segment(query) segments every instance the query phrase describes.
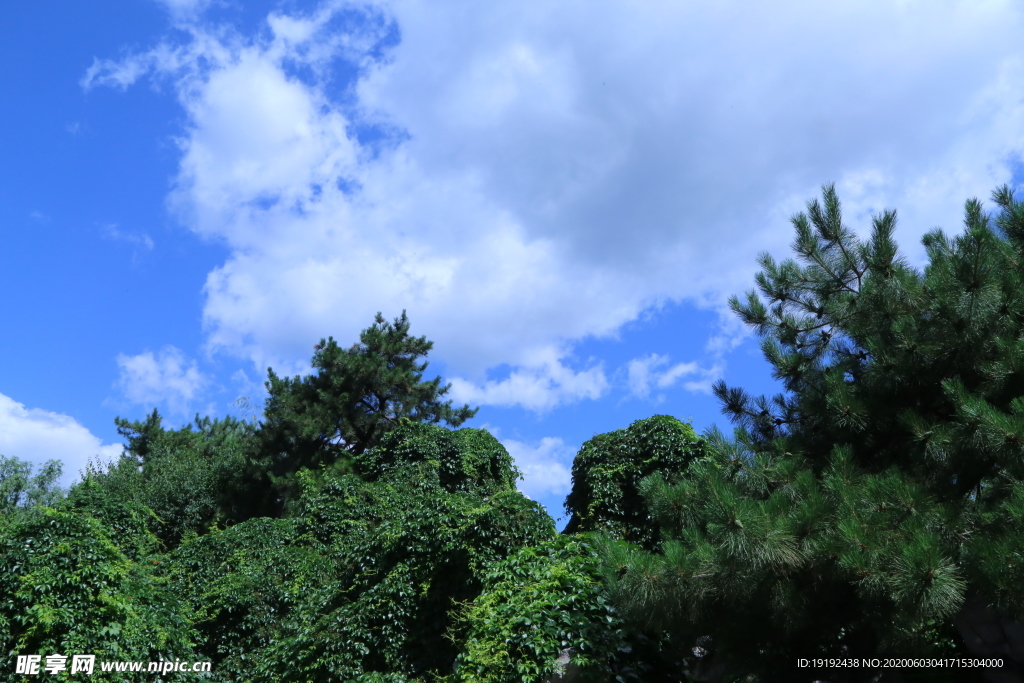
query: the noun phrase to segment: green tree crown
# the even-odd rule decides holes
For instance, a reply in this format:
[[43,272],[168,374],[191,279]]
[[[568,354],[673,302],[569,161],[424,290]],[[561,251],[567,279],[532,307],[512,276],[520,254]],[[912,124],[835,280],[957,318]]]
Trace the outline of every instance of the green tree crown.
[[340,471],[350,470],[351,459],[376,445],[389,432],[405,421],[459,426],[475,415],[477,410],[466,405],[457,408],[444,399],[451,385],[441,385],[441,379],[422,380],[427,364],[423,359],[434,345],[424,337],[414,337],[409,334],[410,324],[404,310],[400,317],[389,323],[378,312],[374,324],[360,333],[360,342],[347,349],[341,348],[332,337],[317,343],[312,361],[316,373],[303,377],[279,377],[270,368],[266,385],[269,394],[257,438],[257,465],[274,483],[281,505],[298,494],[294,475],[299,469],[331,466]]
[[[762,348],[785,392],[771,398],[753,397],[720,381],[714,391],[738,426],[733,440],[711,430],[712,458],[695,462],[677,484],[652,476],[639,487],[665,534],[662,551],[655,554],[613,542],[607,552],[607,579],[621,606],[642,628],[669,629],[689,643],[708,637],[724,661],[767,679],[794,656],[961,651],[972,620],[1024,612],[1024,299],[1024,207],[1005,186],[993,194],[998,213],[988,216],[977,199],[966,202],[964,233],[953,238],[935,230],[923,238],[929,261],[923,273],[909,266],[894,244],[895,211],[877,213],[869,239],[861,240],[842,222],[841,207],[833,186],[825,186],[822,197],[793,218],[796,258],[780,262],[762,254],[757,291],[731,301],[733,309],[762,336]],[[757,623],[756,631],[736,626]]]

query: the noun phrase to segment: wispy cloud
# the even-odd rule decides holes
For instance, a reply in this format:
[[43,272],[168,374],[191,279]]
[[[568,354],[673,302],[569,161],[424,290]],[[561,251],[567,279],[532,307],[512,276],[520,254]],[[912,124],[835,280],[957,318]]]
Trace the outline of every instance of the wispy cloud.
[[[712,383],[721,377],[722,369],[721,363],[708,367],[703,367],[696,362],[683,362],[671,364],[669,355],[650,354],[630,361],[626,365],[628,387],[632,396],[645,399],[650,397],[652,389],[667,389],[681,383],[686,390],[703,393],[710,393]],[[662,400],[664,396],[657,396],[657,400]]]
[[172,346],[167,346],[155,354],[149,351],[133,356],[122,354],[118,355],[119,376],[118,385],[123,394],[130,402],[148,407],[164,406],[172,414],[179,416],[187,415],[203,389],[210,382],[199,370],[195,360],[189,361],[180,350]]
[[206,9],[211,4],[211,0],[154,0],[164,7],[170,13],[173,18],[183,20],[194,19]]
[[97,86],[113,87],[123,90],[132,85],[141,77],[151,70],[153,62],[151,53],[144,55],[131,55],[119,60],[111,60],[95,58],[92,65],[88,68],[79,83],[84,90],[88,91]]
[[154,248],[155,244],[148,234],[133,234],[120,230],[117,224],[111,223],[102,225],[102,233],[106,238],[117,241],[124,242],[138,248],[150,251]]

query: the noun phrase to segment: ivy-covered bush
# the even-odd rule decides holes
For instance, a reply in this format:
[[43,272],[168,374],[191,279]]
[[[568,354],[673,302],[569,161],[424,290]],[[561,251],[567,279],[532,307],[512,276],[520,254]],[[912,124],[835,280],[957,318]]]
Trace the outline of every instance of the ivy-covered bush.
[[179,589],[202,618],[198,626],[204,637],[203,653],[215,661],[214,670],[229,680],[318,681],[390,681],[437,680],[452,673],[465,626],[454,618],[457,605],[474,601],[493,566],[519,550],[557,537],[551,518],[512,487],[511,460],[494,438],[473,429],[453,433],[439,427],[409,424],[391,433],[361,462],[376,478],[370,482],[352,474],[299,473],[303,489],[295,518],[281,520],[253,519],[225,530],[188,538],[173,554],[172,574]]
[[178,593],[194,610],[202,655],[215,663],[211,669],[219,680],[247,680],[271,643],[280,637],[282,619],[309,598],[311,593],[329,581],[333,566],[320,547],[301,536],[301,520],[257,518],[224,530],[215,530],[203,536],[190,535],[170,556],[167,573]]
[[606,598],[599,571],[598,554],[583,540],[562,536],[535,546],[522,548],[506,559],[493,565],[484,578],[485,589],[464,611],[461,618],[467,630],[463,652],[458,656],[456,681],[480,683],[531,683],[562,675],[572,666],[576,680],[607,681],[609,676],[609,660],[623,644],[619,619]]
[[[16,655],[23,654],[55,655],[94,654],[97,661],[155,661],[159,659],[198,659],[191,647],[194,635],[187,612],[154,571],[160,566],[158,556],[131,557],[118,546],[125,546],[132,552],[146,546],[155,547],[155,540],[124,543],[125,537],[132,534],[146,535],[137,524],[119,530],[78,510],[39,507],[16,520],[0,518],[0,670],[14,677]],[[93,680],[104,680],[99,670]],[[106,680],[120,680],[113,673]],[[183,681],[191,674],[180,674]]]
[[501,490],[513,490],[520,475],[508,453],[496,438],[485,430],[467,428],[451,431],[421,423],[407,422],[400,431],[387,433],[382,439],[380,445],[355,457],[355,470],[362,478],[371,481],[395,473],[398,469],[427,462],[436,473],[439,484],[447,491],[473,491],[486,494]]
[[571,517],[564,533],[603,530],[617,538],[651,547],[659,541],[659,534],[639,489],[640,482],[647,476],[659,473],[674,482],[694,459],[703,457],[706,453],[706,445],[689,424],[667,415],[657,415],[631,424],[628,428],[598,435],[586,442],[575,458],[572,471],[572,489],[564,505]]

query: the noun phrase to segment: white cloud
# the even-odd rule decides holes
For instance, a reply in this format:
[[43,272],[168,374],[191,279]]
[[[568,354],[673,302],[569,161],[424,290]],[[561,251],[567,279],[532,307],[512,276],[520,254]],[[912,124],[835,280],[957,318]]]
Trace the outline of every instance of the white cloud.
[[[785,253],[792,234],[787,218],[827,180],[837,181],[851,224],[866,227],[871,210],[894,206],[902,212],[899,237],[913,258],[921,258],[916,238],[937,224],[957,230],[963,201],[1009,179],[1011,159],[1024,152],[1024,50],[1020,47],[1021,11],[1014,2],[938,1],[751,4],[734,0],[711,3],[583,3],[579,0],[478,3],[395,1],[372,4],[325,3],[311,13],[273,13],[265,33],[251,39],[223,27],[193,24],[188,41],[115,60],[96,60],[82,85],[124,87],[148,73],[173,83],[189,122],[180,139],[182,161],[170,205],[189,228],[227,244],[232,255],[207,277],[204,319],[210,347],[249,357],[260,368],[307,358],[310,341],[328,335],[351,340],[378,310],[392,317],[407,308],[416,332],[435,340],[437,352],[457,376],[455,392],[476,402],[544,408],[604,394],[607,383],[599,366],[576,372],[567,366],[574,343],[588,337],[608,337],[652,305],[686,298],[712,308],[749,287],[758,251]],[[740,336],[727,328],[708,343],[713,354],[724,353]],[[508,380],[488,382],[484,371],[505,364],[511,368]],[[393,20],[402,41],[378,57]],[[330,67],[337,62],[360,74],[351,84]]]
[[565,445],[561,438],[544,436],[536,447],[516,440],[508,439],[501,441],[524,476],[517,486],[522,493],[533,500],[545,498],[566,496],[571,489],[571,469],[575,450]]
[[180,350],[172,346],[167,346],[155,354],[149,351],[134,356],[118,355],[119,375],[118,386],[129,401],[147,406],[165,405],[173,415],[187,415],[193,402],[196,398],[209,381],[199,370],[195,361],[188,361]]
[[29,408],[0,393],[0,454],[31,462],[37,467],[50,459],[63,462],[62,485],[66,486],[75,481],[91,459],[106,462],[119,457],[123,449],[121,444],[104,444],[86,428],[70,416],[36,408]]
[[633,396],[644,399],[649,398],[652,388],[666,389],[678,384],[683,378],[694,377],[682,383],[684,388],[690,391],[705,393],[710,393],[713,382],[720,378],[723,368],[719,363],[707,369],[694,362],[682,362],[671,366],[669,355],[652,354],[629,361],[626,366],[628,387]]
[[145,56],[132,55],[120,60],[102,60],[98,58],[94,58],[93,64],[88,68],[79,83],[84,90],[88,91],[97,86],[113,87],[123,90],[133,84],[142,76],[150,71],[153,61]]
[[477,384],[458,377],[451,381],[451,396],[458,403],[507,407],[516,406],[537,412],[544,412],[562,404],[575,402],[582,399],[597,399],[607,392],[609,384],[602,367],[598,365],[579,371],[574,371],[563,363],[560,354],[553,350],[546,350],[540,355],[548,357],[523,360],[523,366],[511,371],[508,377],[499,381],[487,381]]

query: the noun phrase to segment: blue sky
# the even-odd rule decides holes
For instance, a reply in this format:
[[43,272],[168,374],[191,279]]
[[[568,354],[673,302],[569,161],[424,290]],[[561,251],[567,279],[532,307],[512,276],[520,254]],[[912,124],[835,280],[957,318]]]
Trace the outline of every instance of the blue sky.
[[527,476],[521,488],[559,516],[573,454],[587,438],[659,412],[726,427],[708,387],[719,378],[759,393],[774,388],[756,343],[727,310],[724,301],[752,286],[758,252],[787,256],[791,217],[826,182],[836,182],[850,226],[863,231],[877,209],[898,208],[900,242],[911,261],[921,263],[920,235],[936,226],[958,230],[964,200],[1018,180],[1024,141],[1024,57],[1021,9],[1013,2],[737,2],[523,1],[239,2],[235,0],[102,0],[91,3],[20,3],[8,9],[0,52],[0,285],[0,453],[34,461],[63,458],[70,481],[91,457],[107,460],[120,452],[113,417],[140,418],[155,406],[176,426],[196,414],[238,414],[237,398],[259,401],[267,365],[285,373],[303,372],[317,340],[330,335],[347,345],[379,310],[390,318],[407,309],[415,332],[436,341],[431,368],[453,383],[453,398],[482,407],[472,426],[487,426],[506,444]]

